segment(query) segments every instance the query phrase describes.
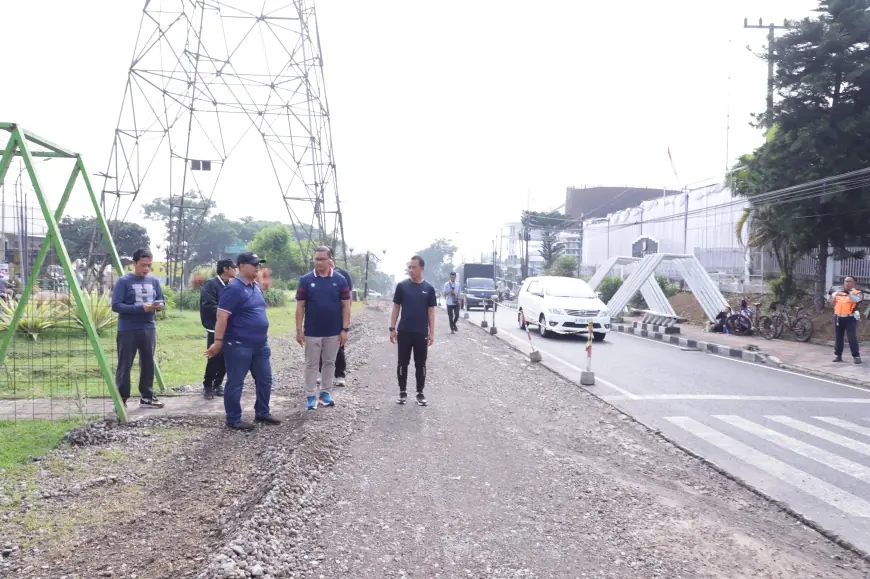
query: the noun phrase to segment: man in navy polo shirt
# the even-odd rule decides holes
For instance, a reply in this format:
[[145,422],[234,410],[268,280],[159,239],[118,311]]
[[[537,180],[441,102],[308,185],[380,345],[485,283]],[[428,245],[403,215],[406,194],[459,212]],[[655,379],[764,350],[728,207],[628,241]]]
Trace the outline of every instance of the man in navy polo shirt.
[[255,421],[270,425],[277,425],[281,422],[270,414],[269,405],[272,383],[272,374],[270,360],[271,352],[267,337],[269,321],[266,315],[266,305],[264,296],[257,282],[258,266],[266,261],[251,253],[241,253],[237,259],[239,276],[228,283],[220,296],[214,334],[214,343],[205,353],[210,359],[223,351],[227,374],[224,398],[227,427],[238,430],[252,430],[255,425],[242,421],[241,396],[245,378],[251,370],[256,386]]
[[415,368],[416,388],[416,403],[421,406],[426,406],[427,402],[424,393],[428,347],[434,343],[435,308],[437,304],[434,287],[422,278],[426,261],[415,254],[408,263],[409,278],[396,285],[393,299],[394,303],[389,331],[391,343],[398,344],[398,360],[397,375],[400,392],[398,403],[403,404],[407,403],[407,384],[410,361],[413,354]]
[[[327,378],[334,376],[337,351],[346,343],[349,330],[351,310],[351,294],[346,278],[332,268],[331,253],[329,247],[321,246],[314,253],[315,270],[300,278],[296,298],[296,314],[297,342],[305,348],[305,392],[308,410],[316,410],[318,401],[318,389],[320,402],[325,406],[335,406],[330,393],[333,381]],[[323,376],[328,377],[318,386],[319,366],[322,360]]]

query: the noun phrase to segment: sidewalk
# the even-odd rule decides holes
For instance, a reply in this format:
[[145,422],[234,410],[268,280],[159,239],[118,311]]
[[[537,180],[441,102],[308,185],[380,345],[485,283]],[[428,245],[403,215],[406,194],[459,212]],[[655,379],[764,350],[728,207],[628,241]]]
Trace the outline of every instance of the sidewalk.
[[[870,388],[870,358],[862,365],[853,364],[846,344],[844,363],[833,363],[833,347],[795,341],[790,333],[786,332],[781,339],[767,340],[759,336],[739,336],[705,332],[701,327],[681,323],[679,337],[698,341],[719,344],[727,348],[747,351],[757,348],[756,354],[761,354],[760,358],[766,363],[783,369],[864,387]],[[630,326],[641,318],[625,318],[625,324]],[[866,355],[870,356],[870,352],[862,352]]]

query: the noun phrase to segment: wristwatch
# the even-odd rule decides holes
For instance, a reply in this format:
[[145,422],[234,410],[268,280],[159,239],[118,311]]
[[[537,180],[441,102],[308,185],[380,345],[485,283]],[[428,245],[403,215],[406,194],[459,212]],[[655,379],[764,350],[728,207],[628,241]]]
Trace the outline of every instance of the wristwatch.
[[392,332],[396,331],[396,328],[395,327],[391,327],[390,326],[389,331]]
[[350,328],[342,328],[342,332],[349,332]]

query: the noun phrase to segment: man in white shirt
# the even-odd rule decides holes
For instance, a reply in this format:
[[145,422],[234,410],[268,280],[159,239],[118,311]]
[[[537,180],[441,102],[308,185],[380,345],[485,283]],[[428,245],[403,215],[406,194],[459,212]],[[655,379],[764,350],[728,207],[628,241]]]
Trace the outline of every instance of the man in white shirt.
[[445,297],[447,308],[449,325],[452,333],[458,332],[457,322],[459,317],[459,301],[460,287],[456,280],[456,272],[450,272],[450,281],[445,283],[443,291]]

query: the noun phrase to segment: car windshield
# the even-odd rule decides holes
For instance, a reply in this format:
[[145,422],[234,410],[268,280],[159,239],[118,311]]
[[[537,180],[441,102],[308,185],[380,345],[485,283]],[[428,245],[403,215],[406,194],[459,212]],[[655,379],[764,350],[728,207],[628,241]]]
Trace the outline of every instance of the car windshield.
[[494,289],[495,287],[494,283],[492,279],[484,278],[471,278],[467,280],[467,287],[470,289]]
[[595,298],[596,294],[591,289],[588,284],[581,280],[571,280],[566,278],[565,280],[551,281],[546,282],[546,295],[553,297],[580,298]]

